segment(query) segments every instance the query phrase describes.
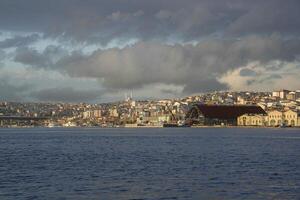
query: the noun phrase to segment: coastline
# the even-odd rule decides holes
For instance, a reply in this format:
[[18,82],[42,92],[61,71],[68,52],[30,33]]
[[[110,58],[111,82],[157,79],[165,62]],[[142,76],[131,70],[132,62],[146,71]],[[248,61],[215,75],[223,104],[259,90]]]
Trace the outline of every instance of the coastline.
[[173,127],[153,126],[132,126],[128,127],[124,126],[108,127],[92,126],[79,126],[69,127],[59,126],[55,127],[39,126],[18,126],[14,127],[0,127],[0,129],[34,129],[38,128],[51,129],[97,129],[144,129],[142,128],[149,129],[155,129],[159,128],[166,129],[166,128],[171,129],[178,129],[178,128],[182,129],[186,129],[190,128],[195,129],[208,128],[223,129],[227,129],[227,128],[231,129],[235,128],[256,129],[300,129],[300,127],[299,126],[295,127],[280,127],[260,126],[200,126],[180,127]]

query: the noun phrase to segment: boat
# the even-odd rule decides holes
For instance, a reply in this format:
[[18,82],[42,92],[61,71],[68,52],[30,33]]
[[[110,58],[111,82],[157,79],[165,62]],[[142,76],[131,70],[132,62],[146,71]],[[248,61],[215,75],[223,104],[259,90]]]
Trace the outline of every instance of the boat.
[[49,123],[47,127],[50,128],[55,128],[62,127],[57,123],[51,123],[53,122]]
[[163,127],[179,127],[177,123],[165,123],[164,122]]
[[184,120],[179,120],[179,122],[178,120],[176,124],[176,122],[166,123],[163,124],[163,127],[190,127],[189,123],[188,125]]

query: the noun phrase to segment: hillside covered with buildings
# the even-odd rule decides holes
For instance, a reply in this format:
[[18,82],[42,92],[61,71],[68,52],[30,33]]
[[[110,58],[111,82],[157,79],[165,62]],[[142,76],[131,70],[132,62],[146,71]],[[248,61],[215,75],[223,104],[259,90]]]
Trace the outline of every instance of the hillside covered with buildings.
[[175,99],[149,100],[135,100],[131,98],[127,98],[123,101],[111,103],[94,104],[80,103],[76,104],[66,103],[28,103],[6,102],[0,102],[0,117],[1,127],[32,127],[36,126],[49,127],[150,127],[177,126],[250,126],[269,127],[286,126],[295,127],[300,126],[300,91],[295,91],[282,90],[271,92],[215,92]]

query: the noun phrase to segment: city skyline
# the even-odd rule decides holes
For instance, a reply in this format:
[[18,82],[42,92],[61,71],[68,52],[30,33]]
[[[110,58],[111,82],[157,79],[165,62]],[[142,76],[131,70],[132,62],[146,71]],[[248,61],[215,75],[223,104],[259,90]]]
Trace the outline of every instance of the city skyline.
[[56,0],[52,1],[40,0],[19,1],[15,0],[5,0],[0,3],[0,101],[45,102],[106,102],[118,100],[132,90],[136,99],[152,99],[182,97],[204,92],[219,91],[270,91],[282,89],[299,90],[300,58],[300,14],[298,10],[300,2],[295,0],[242,1],[230,0],[219,1],[197,0],[182,1],[178,0],[152,1],[123,1],[119,0],[107,1],[101,0],[84,1]]
[[[125,94],[123,101],[119,101],[108,103],[95,104],[83,103],[38,103],[0,102],[0,127],[126,127],[130,128],[137,127],[183,127],[223,126],[240,126],[263,127],[276,127],[281,126],[300,127],[300,91],[279,90],[270,92],[216,92],[182,98],[153,100],[137,100],[130,94],[129,96]],[[205,121],[202,117],[205,116]]]

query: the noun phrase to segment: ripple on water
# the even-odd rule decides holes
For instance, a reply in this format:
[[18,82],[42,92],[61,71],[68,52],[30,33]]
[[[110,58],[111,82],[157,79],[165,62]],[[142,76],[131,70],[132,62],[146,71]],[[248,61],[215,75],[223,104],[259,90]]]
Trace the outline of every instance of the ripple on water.
[[211,129],[52,129],[20,129],[16,130],[0,129],[0,199],[122,199],[244,199],[300,199],[300,143],[298,130],[289,129],[280,131],[269,129]]

